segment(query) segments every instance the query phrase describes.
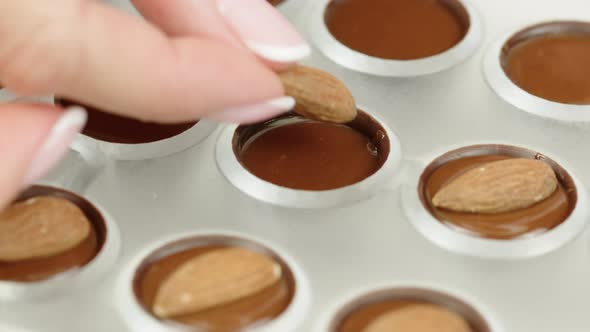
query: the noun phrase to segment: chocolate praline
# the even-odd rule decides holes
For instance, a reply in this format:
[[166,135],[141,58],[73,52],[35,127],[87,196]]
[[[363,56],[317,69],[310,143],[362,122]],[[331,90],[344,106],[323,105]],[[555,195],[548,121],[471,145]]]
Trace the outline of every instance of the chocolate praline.
[[[550,159],[543,155],[505,146],[473,146],[449,152],[433,161],[424,171],[421,177],[418,190],[423,204],[430,214],[442,223],[458,231],[477,237],[505,240],[534,236],[548,232],[562,223],[569,217],[575,207],[577,199],[576,189],[572,179],[566,171]],[[558,180],[558,187],[553,194],[546,199],[531,206],[513,211],[492,214],[457,212],[435,207],[432,203],[432,198],[443,186],[453,179],[471,169],[493,161],[504,160],[511,158],[528,158],[541,160],[549,164],[555,172]]]
[[445,52],[460,42],[466,35],[470,25],[469,14],[458,0],[333,0],[327,6],[324,19],[327,27],[330,32],[338,41],[352,49],[370,56],[384,59],[399,60],[411,60],[429,57]]
[[[173,321],[184,325],[196,327],[206,327],[209,332],[237,332],[257,324],[262,324],[271,321],[281,315],[290,306],[296,290],[295,279],[289,267],[280,258],[271,253],[259,252],[262,254],[267,255],[280,265],[282,272],[279,281],[257,293],[231,302],[193,313],[172,317]],[[136,272],[134,280],[134,291],[139,301],[146,311],[153,315],[152,308],[159,288],[170,275],[183,264],[196,257],[222,249],[236,247],[223,241],[208,244],[202,243],[193,247],[187,248],[185,244],[180,242],[169,245],[156,251],[149,256]],[[170,249],[177,246],[185,249],[178,250]],[[244,248],[250,250],[255,250],[250,248]]]
[[174,137],[192,128],[198,122],[189,122],[173,124],[164,124],[142,121],[118,115],[114,113],[100,110],[92,106],[65,99],[57,99],[55,102],[65,107],[76,105],[81,105],[87,110],[88,116],[88,120],[86,125],[82,132],[85,135],[105,142],[125,144],[137,144],[150,143]]
[[340,188],[357,183],[372,175],[383,166],[389,155],[389,140],[382,126],[365,112],[359,112],[359,116],[352,122],[344,125],[321,122],[309,120],[292,113],[281,116],[263,123],[237,127],[233,140],[234,153],[242,165],[250,172],[261,179],[283,187],[304,190],[327,190]]
[[32,282],[43,281],[59,274],[73,269],[80,268],[92,261],[101,250],[105,242],[107,234],[107,230],[105,221],[102,215],[95,206],[80,196],[71,192],[52,187],[35,185],[26,190],[19,197],[15,202],[22,202],[37,197],[54,197],[67,200],[75,204],[84,214],[91,223],[91,230],[89,235],[80,243],[74,247],[58,254],[46,257],[35,258],[18,261],[4,262],[0,261],[0,280],[22,282]]
[[544,99],[556,102],[568,104],[586,105],[590,104],[590,23],[578,22],[552,22],[531,27],[516,34],[504,45],[500,59],[503,70],[512,82],[529,93]]

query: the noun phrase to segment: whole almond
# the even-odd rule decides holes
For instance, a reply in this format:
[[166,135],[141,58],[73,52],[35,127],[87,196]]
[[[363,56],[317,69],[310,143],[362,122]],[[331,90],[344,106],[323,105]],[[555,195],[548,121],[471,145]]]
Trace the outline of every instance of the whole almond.
[[387,312],[370,322],[361,332],[392,332],[397,331],[426,332],[473,332],[468,323],[465,319],[456,313],[447,309],[438,306],[427,304],[416,304]]
[[455,178],[436,193],[432,200],[433,206],[459,212],[481,213],[488,214],[503,213],[525,208],[544,200],[556,190],[558,183],[556,176],[552,168],[547,164],[538,160],[515,158],[491,162],[474,168]]
[[216,250],[199,255],[181,265],[168,277],[161,284],[157,291],[152,310],[157,317],[166,318],[180,315],[194,313],[244,298],[257,293],[274,284],[281,278],[282,271],[281,266],[270,257],[245,249],[236,247]]
[[297,65],[292,68],[279,74],[279,76],[283,84],[286,94],[293,97],[296,101],[296,106],[294,111],[305,117],[316,120],[338,123],[346,123],[354,120],[357,114],[357,109],[355,101],[351,93],[345,85],[335,77],[321,70],[300,65]]
[[0,214],[0,261],[9,262],[53,256],[59,254],[75,247],[88,237],[92,227],[90,222],[78,206],[68,200],[54,197],[35,197],[23,202],[15,203]]

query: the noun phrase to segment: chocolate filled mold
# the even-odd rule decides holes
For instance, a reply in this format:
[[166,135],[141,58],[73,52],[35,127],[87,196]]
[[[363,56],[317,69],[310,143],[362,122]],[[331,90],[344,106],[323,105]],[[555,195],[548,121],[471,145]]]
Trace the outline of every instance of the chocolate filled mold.
[[317,3],[311,23],[309,32],[319,49],[332,60],[348,68],[367,73],[382,76],[416,76],[435,73],[449,68],[465,60],[478,46],[482,33],[481,23],[473,7],[465,1],[454,0],[424,1],[397,0],[393,1],[377,0],[322,0]]
[[343,44],[357,51],[373,57],[395,60],[413,60],[433,56],[444,52],[458,44],[465,37],[470,25],[469,16],[462,4],[457,1],[402,0],[334,0],[327,6],[325,14],[325,22],[332,35]]
[[[81,134],[73,145],[74,150],[100,149],[113,159],[128,160],[136,160],[156,158],[165,156],[185,150],[205,139],[217,127],[214,123],[204,120],[173,124],[161,124],[141,121],[134,119],[109,113],[88,105],[81,104],[88,112],[88,121]],[[81,103],[61,98],[57,98],[56,103],[65,107],[78,105]]]
[[528,26],[515,33],[506,34],[491,46],[485,59],[484,66],[487,81],[493,90],[502,98],[509,103],[525,111],[540,116],[565,121],[590,121],[590,92],[587,68],[589,67],[590,49],[590,23],[582,21],[565,21],[551,21]]
[[357,183],[374,174],[388,159],[390,143],[384,128],[365,113],[361,113],[352,123],[342,125],[310,120],[291,114],[284,116],[253,126],[241,126],[236,129],[233,146],[236,156],[244,167],[259,178],[283,187],[304,190],[325,190],[336,189]]
[[360,111],[358,117],[350,123],[342,125],[312,121],[291,113],[257,124],[245,126],[231,126],[225,129],[219,139],[216,152],[218,166],[227,179],[241,191],[258,199],[273,204],[289,207],[327,207],[360,200],[370,196],[384,180],[391,182],[393,177],[392,173],[401,161],[401,148],[396,136],[381,122],[368,113]]
[[[411,223],[432,242],[446,249],[468,255],[499,258],[521,258],[540,255],[559,248],[580,234],[587,222],[589,211],[586,206],[587,192],[581,183],[559,163],[540,152],[514,146],[488,144],[490,145],[475,145],[452,150],[436,158],[425,167],[414,188],[416,196],[412,197],[408,190],[404,195],[404,209]],[[476,178],[475,182],[469,182],[469,186],[464,188],[472,196],[477,195],[473,188],[478,186],[477,178],[487,181],[486,193],[497,192],[499,198],[513,197],[502,191],[508,182],[507,177],[512,176],[517,181],[514,188],[507,188],[510,192],[522,193],[523,185],[531,185],[531,182],[524,182],[523,178],[530,169],[520,169],[514,166],[515,161],[528,163],[532,161],[541,163],[551,169],[557,181],[556,188],[543,198],[506,211],[484,212],[452,209],[436,206],[433,196],[469,172]],[[501,178],[488,177],[487,169],[502,162]],[[482,204],[496,204],[496,199],[492,196],[482,198]],[[515,201],[520,196],[514,196]]]
[[502,329],[486,308],[463,295],[459,295],[456,291],[446,289],[440,286],[403,284],[403,285],[380,286],[355,294],[336,306],[324,320],[317,331],[332,332],[355,332],[394,331],[398,330],[432,332],[436,331],[471,332],[498,332]]
[[[114,263],[118,255],[120,243],[118,229],[110,217],[102,210],[84,198],[70,191],[48,186],[34,185],[23,192],[1,216],[3,232],[9,232],[14,234],[4,234],[5,239],[17,239],[24,250],[18,250],[18,246],[8,241],[1,247],[0,272],[0,300],[26,300],[33,298],[62,294],[92,283]],[[85,232],[78,231],[85,223],[89,224]]]
[[158,244],[145,251],[146,255],[138,258],[130,270],[122,278],[118,286],[125,287],[118,302],[120,312],[132,331],[142,331],[146,329],[157,331],[183,331],[188,328],[212,331],[273,331],[277,330],[294,331],[305,309],[302,305],[309,300],[307,285],[303,275],[291,259],[262,242],[241,236],[206,233],[201,235],[183,236]]

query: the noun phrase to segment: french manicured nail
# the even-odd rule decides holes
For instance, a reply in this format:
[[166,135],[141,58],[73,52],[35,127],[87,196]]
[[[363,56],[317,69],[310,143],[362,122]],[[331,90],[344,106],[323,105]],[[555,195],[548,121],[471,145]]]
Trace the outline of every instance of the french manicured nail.
[[43,176],[64,156],[75,137],[83,128],[87,119],[87,113],[82,107],[72,107],[65,110],[64,112],[54,125],[42,146],[38,150],[29,167],[25,180],[25,185],[29,185]]
[[310,54],[311,50],[309,46],[302,37],[289,22],[266,0],[218,0],[218,4],[219,10],[228,24],[248,47],[259,56],[272,62],[285,63],[297,62]]
[[258,104],[232,108],[221,112],[213,113],[207,116],[210,119],[221,122],[242,123],[251,123],[268,119],[291,110],[292,110],[295,105],[295,100],[291,97],[285,96],[287,97],[282,97]]

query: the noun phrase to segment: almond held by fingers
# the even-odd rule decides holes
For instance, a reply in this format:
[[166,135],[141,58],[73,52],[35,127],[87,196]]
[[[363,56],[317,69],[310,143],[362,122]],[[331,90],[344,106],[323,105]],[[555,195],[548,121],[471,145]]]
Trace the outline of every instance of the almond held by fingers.
[[285,90],[286,95],[293,97],[296,101],[296,107],[294,111],[305,117],[315,120],[337,123],[346,123],[351,121],[357,116],[357,109],[355,101],[351,93],[345,85],[335,77],[328,73],[314,68],[300,65],[296,65],[288,70],[279,74]]
[[508,212],[528,207],[546,199],[556,190],[558,183],[555,173],[549,165],[539,160],[516,158],[487,163],[472,169],[452,180],[438,191],[432,199],[432,204],[436,207],[459,212],[482,213],[492,214]]
[[81,210],[73,203],[65,199],[50,197],[35,197],[26,201],[15,203],[0,214],[0,261],[9,262],[53,256],[59,254],[75,247],[88,237],[92,227],[90,222]]
[[247,297],[255,294],[278,282],[282,274],[281,266],[270,257],[242,248],[227,248],[213,251],[197,256],[183,264],[164,280],[157,292],[152,309],[155,315],[161,318],[168,318],[180,315],[195,313]]

